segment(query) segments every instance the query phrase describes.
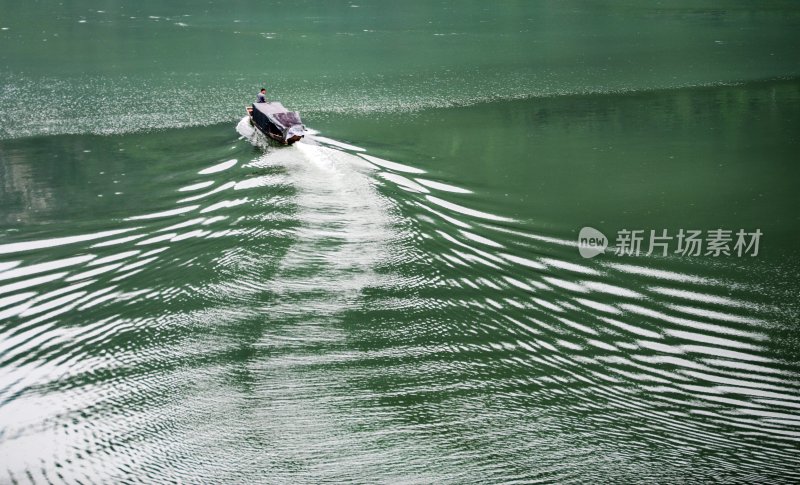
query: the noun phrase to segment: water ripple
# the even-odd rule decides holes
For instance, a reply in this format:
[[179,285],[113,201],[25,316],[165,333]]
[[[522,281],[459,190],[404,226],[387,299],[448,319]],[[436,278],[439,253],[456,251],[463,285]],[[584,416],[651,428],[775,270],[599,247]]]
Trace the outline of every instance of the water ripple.
[[[0,263],[0,441],[8,480],[117,482],[132,474],[147,481],[257,482],[267,475],[281,481],[350,480],[377,466],[385,479],[408,480],[408,469],[425,482],[461,482],[479,476],[491,481],[603,481],[616,474],[623,480],[675,481],[687,477],[759,477],[763,466],[790,478],[800,435],[798,365],[774,358],[776,314],[746,285],[735,286],[699,265],[696,274],[663,268],[655,259],[628,264],[581,260],[567,235],[535,229],[536,223],[472,208],[476,191],[446,183],[412,165],[373,156],[364,149],[314,135],[291,147],[237,152],[237,158],[201,157],[151,202],[108,223],[136,220],[137,227],[2,245],[17,260]],[[708,471],[685,474],[701,454]],[[641,458],[659,449],[659,468]],[[632,466],[629,477],[614,466],[622,460]]]

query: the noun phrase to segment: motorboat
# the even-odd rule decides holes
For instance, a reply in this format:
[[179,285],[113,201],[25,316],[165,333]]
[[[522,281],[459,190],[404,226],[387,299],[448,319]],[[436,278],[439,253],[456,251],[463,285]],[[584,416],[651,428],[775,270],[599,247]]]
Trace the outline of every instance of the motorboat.
[[255,103],[251,106],[246,108],[251,124],[268,137],[284,145],[291,145],[305,136],[306,130],[302,122],[298,112],[288,111],[281,103],[273,101],[274,102]]

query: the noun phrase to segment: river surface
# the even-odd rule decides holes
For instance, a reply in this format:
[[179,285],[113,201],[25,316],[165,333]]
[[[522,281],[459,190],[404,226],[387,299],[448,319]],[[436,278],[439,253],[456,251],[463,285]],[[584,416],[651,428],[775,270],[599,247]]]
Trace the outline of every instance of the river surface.
[[[0,1],[0,483],[672,483],[681,482],[796,483],[800,478],[800,164],[800,9],[795,2],[377,1]],[[312,133],[293,147],[277,147],[250,133],[243,110],[263,85],[269,97],[299,110]]]

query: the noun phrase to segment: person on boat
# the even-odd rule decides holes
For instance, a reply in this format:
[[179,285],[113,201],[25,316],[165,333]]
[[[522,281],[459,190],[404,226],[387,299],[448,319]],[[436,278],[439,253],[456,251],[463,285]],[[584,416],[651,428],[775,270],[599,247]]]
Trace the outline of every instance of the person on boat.
[[258,94],[257,97],[257,103],[265,103],[267,102],[266,97],[266,89],[262,88]]

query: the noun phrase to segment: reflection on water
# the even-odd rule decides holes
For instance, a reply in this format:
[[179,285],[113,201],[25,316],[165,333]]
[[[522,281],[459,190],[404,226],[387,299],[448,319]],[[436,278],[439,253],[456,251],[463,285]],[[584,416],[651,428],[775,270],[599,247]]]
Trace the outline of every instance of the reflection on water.
[[[555,178],[545,160],[516,179],[494,184],[474,180],[485,155],[470,158],[452,145],[427,152],[455,154],[435,164],[407,154],[416,147],[381,151],[365,143],[315,135],[291,147],[255,148],[223,126],[163,134],[47,139],[47,149],[68,159],[81,152],[77,175],[53,166],[51,176],[36,162],[37,139],[6,144],[2,166],[9,210],[0,244],[0,442],[3,482],[118,482],[134,476],[144,481],[270,482],[365,481],[565,481],[797,480],[800,394],[796,348],[783,339],[796,314],[734,260],[682,261],[675,258],[579,258],[574,240],[584,218],[583,205],[596,200],[564,187],[540,191],[533,218],[527,202],[511,202],[532,177]],[[498,179],[517,169],[513,145],[496,153],[509,155],[509,165],[493,168]],[[577,124],[572,151],[592,141],[593,131]],[[761,265],[775,266],[782,239],[776,236]],[[564,178],[581,187],[596,175],[576,172]],[[36,204],[32,196],[11,199],[19,194],[45,194],[58,203]],[[568,192],[579,208],[556,205]],[[625,176],[638,179],[643,174],[629,167]],[[450,163],[462,163],[467,169],[449,171]]]
[[[256,7],[251,0],[207,0],[200,9],[194,0],[107,2],[99,8],[91,2],[42,0],[49,15],[41,16],[39,7],[5,2],[0,37],[4,54],[0,72],[0,138],[19,138],[36,134],[93,133],[118,134],[141,130],[185,127],[234,121],[261,82],[284,103],[305,113],[326,114],[333,120],[354,113],[411,113],[423,109],[465,106],[495,101],[597,93],[644,92],[694,86],[714,86],[797,76],[798,15],[792,2],[773,2],[766,6],[746,0],[730,0],[721,6],[709,1],[677,0],[662,4],[604,1],[588,3],[571,0],[559,2],[508,1],[496,9],[479,0],[409,0],[393,5],[381,0],[294,2],[291,9],[279,1],[266,1]],[[283,60],[279,69],[272,68],[276,56]]]

